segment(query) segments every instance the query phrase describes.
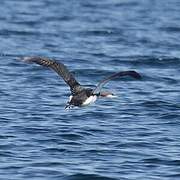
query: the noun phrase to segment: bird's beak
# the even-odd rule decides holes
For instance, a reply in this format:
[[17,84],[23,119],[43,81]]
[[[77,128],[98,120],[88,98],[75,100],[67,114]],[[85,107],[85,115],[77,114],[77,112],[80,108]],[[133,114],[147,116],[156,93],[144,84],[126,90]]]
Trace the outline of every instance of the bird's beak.
[[110,94],[105,97],[110,98],[116,98],[119,97],[113,94]]
[[104,92],[100,92],[100,97],[114,98],[118,97],[112,93],[103,91]]

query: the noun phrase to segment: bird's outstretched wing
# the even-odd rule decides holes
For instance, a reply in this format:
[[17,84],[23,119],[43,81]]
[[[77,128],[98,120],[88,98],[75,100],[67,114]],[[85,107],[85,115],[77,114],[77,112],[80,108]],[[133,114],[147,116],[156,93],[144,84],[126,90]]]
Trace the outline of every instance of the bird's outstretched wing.
[[77,82],[73,75],[70,73],[65,65],[59,62],[57,62],[54,60],[48,58],[35,56],[33,57],[24,57],[23,56],[22,61],[32,63],[36,63],[43,66],[48,67],[52,69],[64,79],[64,80],[70,87],[71,92],[73,95],[77,93],[82,90],[82,89],[81,85]]
[[93,94],[95,94],[99,93],[103,86],[108,82],[113,79],[118,78],[124,76],[130,76],[137,79],[141,79],[141,78],[140,74],[135,71],[124,71],[120,72],[113,74],[112,75],[107,77],[100,81],[95,89],[94,88]]

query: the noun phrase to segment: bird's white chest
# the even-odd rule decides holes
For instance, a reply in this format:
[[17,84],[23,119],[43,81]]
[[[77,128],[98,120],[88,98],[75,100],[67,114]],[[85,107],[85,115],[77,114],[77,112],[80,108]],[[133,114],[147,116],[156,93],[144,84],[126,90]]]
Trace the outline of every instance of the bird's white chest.
[[82,105],[85,106],[90,104],[96,101],[97,100],[97,96],[95,94],[94,96],[90,96],[90,97],[86,99]]

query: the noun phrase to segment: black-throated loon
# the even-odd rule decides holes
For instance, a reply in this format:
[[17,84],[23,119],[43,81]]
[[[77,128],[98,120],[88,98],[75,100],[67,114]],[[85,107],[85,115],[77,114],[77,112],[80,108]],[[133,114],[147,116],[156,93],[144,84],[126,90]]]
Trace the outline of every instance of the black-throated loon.
[[101,90],[104,85],[109,81],[116,78],[124,76],[130,76],[137,79],[141,79],[141,78],[140,74],[135,71],[123,71],[116,73],[112,74],[112,75],[105,78],[99,82],[95,89],[90,88],[86,88],[80,85],[80,83],[76,81],[76,80],[73,75],[69,71],[65,65],[52,59],[47,58],[43,57],[33,56],[31,57],[24,57],[23,56],[22,61],[32,63],[36,63],[40,65],[48,67],[54,70],[57,74],[61,76],[65,82],[69,85],[71,91],[71,95],[67,104],[64,109],[70,108],[74,106],[85,106],[91,104],[91,103],[96,101],[98,97],[114,97],[113,93],[102,91]]

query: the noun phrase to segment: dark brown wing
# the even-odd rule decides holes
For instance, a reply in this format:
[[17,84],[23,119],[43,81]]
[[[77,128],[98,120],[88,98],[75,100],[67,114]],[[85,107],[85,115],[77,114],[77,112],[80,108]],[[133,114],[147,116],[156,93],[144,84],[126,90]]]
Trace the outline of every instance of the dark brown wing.
[[77,82],[73,75],[70,73],[65,65],[59,62],[57,62],[54,60],[43,57],[33,56],[35,57],[24,57],[22,60],[26,62],[32,63],[36,63],[43,66],[48,67],[52,69],[63,78],[66,83],[70,86],[70,89],[73,95],[77,93],[82,90],[82,89],[81,85]]
[[140,74],[135,71],[123,71],[121,72],[120,72],[113,74],[112,75],[107,77],[99,82],[99,83],[95,89],[94,88],[93,94],[95,94],[99,93],[103,86],[108,82],[113,79],[118,78],[124,76],[130,76],[137,79],[141,79],[141,78]]

